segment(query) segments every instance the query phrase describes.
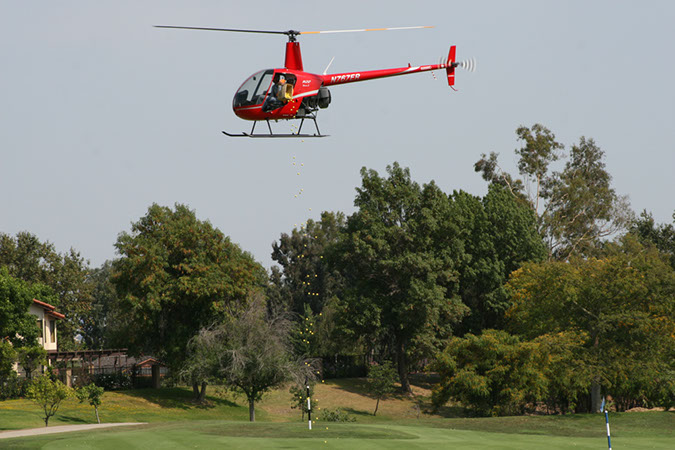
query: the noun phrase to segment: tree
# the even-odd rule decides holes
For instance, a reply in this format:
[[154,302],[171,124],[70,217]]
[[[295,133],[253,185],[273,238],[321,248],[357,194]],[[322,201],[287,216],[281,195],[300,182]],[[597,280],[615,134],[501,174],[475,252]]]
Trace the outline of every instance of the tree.
[[37,345],[38,329],[35,317],[28,312],[33,299],[35,291],[41,288],[38,286],[30,286],[23,281],[10,276],[6,267],[0,268],[0,339],[5,339],[12,343],[15,347]]
[[87,402],[94,407],[97,420],[97,423],[101,424],[98,409],[102,403],[102,399],[104,392],[104,388],[97,386],[93,383],[89,383],[91,384],[83,386],[76,390],[76,395],[80,403]]
[[90,270],[89,279],[93,286],[92,291],[92,300],[90,310],[82,322],[81,331],[83,342],[88,349],[94,349],[111,348],[110,342],[113,338],[110,331],[117,327],[116,319],[119,314],[115,307],[117,303],[117,293],[112,280],[113,262],[109,260],[104,262],[101,266]]
[[92,285],[90,281],[88,264],[77,251],[71,248],[66,254],[57,253],[52,243],[42,242],[33,234],[26,232],[20,232],[14,237],[0,233],[0,266],[6,268],[11,276],[23,280],[31,285],[42,286],[40,293],[36,297],[57,307],[59,311],[67,317],[59,323],[59,350],[72,350],[78,345],[74,339],[81,331],[81,325],[88,315],[92,299]]
[[353,338],[367,336],[373,345],[392,348],[396,359],[402,389],[410,393],[408,376],[410,355],[420,358],[431,355],[467,311],[457,294],[458,260],[463,257],[458,229],[448,197],[432,182],[422,188],[411,180],[409,171],[395,163],[387,168],[388,178],[381,178],[375,170],[361,169],[362,186],[358,188],[355,203],[358,211],[348,218],[347,226],[333,252],[333,260],[344,276],[346,289],[340,301],[341,313],[348,323]]
[[582,137],[577,145],[573,145],[563,171],[550,173],[549,166],[561,156],[562,144],[558,143],[551,132],[540,124],[536,124],[530,129],[521,126],[517,130],[518,138],[525,144],[515,152],[520,157],[517,168],[526,181],[516,180],[500,168],[497,161],[499,155],[492,153],[489,157],[483,154],[481,158],[474,166],[475,170],[482,173],[483,178],[491,183],[506,186],[515,198],[527,202],[537,215],[539,232],[546,241],[550,258],[567,259],[573,254],[588,255],[595,253],[603,240],[626,228],[631,218],[627,199],[617,195],[611,185],[611,178],[603,161],[604,153],[593,140]]
[[17,358],[17,353],[10,341],[6,338],[0,338],[0,387],[4,387],[4,383],[14,374],[14,364]]
[[487,195],[482,199],[463,192],[454,192],[451,199],[454,206],[453,219],[458,222],[459,235],[463,244],[464,254],[459,266],[459,291],[463,301],[471,310],[458,329],[459,333],[468,332],[479,333],[486,328],[495,328],[502,325],[503,315],[510,305],[510,301],[504,287],[510,273],[518,268],[526,261],[542,261],[546,256],[546,249],[536,229],[536,217],[530,208],[513,197],[508,190],[497,184],[491,184]]
[[122,336],[130,351],[137,354],[142,352],[153,354],[167,364],[177,374],[185,362],[187,342],[201,329],[225,318],[251,291],[264,285],[266,275],[264,270],[248,253],[244,252],[219,230],[206,221],[197,220],[195,212],[177,203],[174,210],[153,203],[145,216],[131,226],[131,233],[121,232],[115,245],[121,257],[113,262],[112,280],[119,296],[118,309],[126,313],[119,318],[117,337]]
[[45,374],[32,379],[27,388],[27,397],[31,399],[43,408],[45,425],[48,426],[49,419],[56,414],[61,402],[72,395],[72,390],[59,381],[55,381]]
[[641,213],[640,217],[635,220],[630,229],[631,233],[635,235],[644,246],[655,246],[661,252],[669,257],[671,266],[675,269],[675,213],[673,213],[673,224],[664,224],[656,225],[653,216],[645,210]]
[[455,337],[451,339],[436,361],[435,368],[439,373],[441,380],[432,392],[432,402],[437,409],[451,398],[458,400],[482,415],[499,415],[522,414],[527,404],[542,398],[546,387],[546,380],[537,361],[537,350],[534,344],[521,342],[519,338],[500,330],[486,330],[480,335],[467,334],[462,338]]
[[[307,397],[307,386],[306,382],[301,384],[294,384],[289,388],[289,392],[291,395],[291,409],[299,409],[301,412],[301,420],[304,421],[305,414],[309,412]],[[318,403],[315,398],[314,394],[316,382],[313,380],[307,382],[309,385],[309,398],[312,406],[312,410],[315,410]]]
[[[214,333],[213,327],[201,329],[198,334],[188,341],[186,351],[187,357],[183,363],[179,373],[179,378],[193,387],[193,400],[199,403],[204,403],[206,396],[206,386],[213,380],[218,379],[218,354],[221,350],[223,344],[218,333]],[[201,383],[201,391],[199,387]]]
[[373,415],[375,416],[378,410],[380,400],[395,391],[395,382],[397,378],[397,373],[390,361],[385,361],[384,363],[376,365],[371,365],[368,372],[368,385],[370,393],[374,395],[377,400],[375,409]]
[[259,401],[266,392],[294,379],[296,384],[315,379],[315,370],[311,362],[304,359],[297,359],[293,356],[289,336],[292,322],[282,316],[269,314],[263,298],[258,294],[249,302],[248,306],[205,334],[210,337],[210,342],[215,344],[212,348],[218,359],[218,373],[224,383],[236,392],[244,394],[248,402],[250,421],[255,421],[255,403]]
[[602,386],[616,398],[621,397],[654,401],[662,394],[661,386],[675,386],[675,347],[672,337],[675,333],[675,272],[655,249],[646,249],[629,235],[616,244],[608,245],[603,258],[573,259],[567,262],[528,263],[514,273],[509,283],[514,304],[507,314],[511,329],[527,339],[551,333],[576,331],[584,333],[582,360],[593,372],[591,400],[591,411],[599,411]]
[[323,212],[319,222],[310,219],[298,229],[294,229],[290,235],[283,232],[279,240],[273,243],[272,259],[278,263],[281,269],[272,266],[270,301],[274,304],[280,304],[286,309],[300,315],[304,314],[305,305],[309,305],[315,314],[320,314],[326,301],[340,292],[342,288],[342,276],[335,270],[330,268],[324,258],[328,248],[336,242],[345,222],[343,213]]
[[18,349],[18,362],[25,371],[27,380],[32,378],[32,373],[39,368],[47,364],[47,352],[41,345],[35,345],[37,346],[22,347]]

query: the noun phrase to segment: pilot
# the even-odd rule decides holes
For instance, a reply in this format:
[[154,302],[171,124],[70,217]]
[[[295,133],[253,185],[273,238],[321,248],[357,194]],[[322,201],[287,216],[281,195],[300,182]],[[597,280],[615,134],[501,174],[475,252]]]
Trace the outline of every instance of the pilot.
[[285,77],[282,74],[279,78],[278,82],[273,85],[271,90],[264,103],[262,109],[263,112],[268,112],[282,107],[287,103],[282,94],[286,81]]

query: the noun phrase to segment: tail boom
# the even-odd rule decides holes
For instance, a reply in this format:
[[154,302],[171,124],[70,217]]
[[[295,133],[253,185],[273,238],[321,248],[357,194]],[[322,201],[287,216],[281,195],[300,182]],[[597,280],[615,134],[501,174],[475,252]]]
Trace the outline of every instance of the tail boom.
[[324,86],[329,86],[356,82],[389,77],[409,74],[437,70],[446,70],[448,74],[448,81],[450,85],[454,85],[454,70],[457,64],[455,61],[455,46],[451,46],[448,61],[442,62],[438,64],[418,66],[410,66],[398,68],[355,72],[320,75]]

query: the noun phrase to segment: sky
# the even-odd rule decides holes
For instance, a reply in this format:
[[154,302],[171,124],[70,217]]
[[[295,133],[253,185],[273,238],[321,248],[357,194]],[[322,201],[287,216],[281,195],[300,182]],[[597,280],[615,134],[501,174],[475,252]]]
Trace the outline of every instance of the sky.
[[[0,1],[0,232],[11,234],[26,230],[53,244],[60,253],[74,248],[95,267],[116,256],[114,245],[118,235],[142,217],[153,202],[168,207],[180,202],[195,210],[199,219],[208,220],[268,268],[271,264],[271,243],[309,218],[319,219],[321,211],[354,212],[355,188],[360,185],[360,168],[366,167],[382,173],[395,161],[410,169],[413,179],[421,184],[433,180],[447,193],[460,189],[482,197],[488,188],[473,166],[483,153],[498,152],[504,170],[516,173],[516,127],[542,123],[569,149],[582,136],[594,139],[603,152],[616,192],[629,197],[634,212],[650,211],[658,223],[670,223],[675,209],[675,86],[674,82],[675,2],[663,1],[398,1],[339,1],[113,0]],[[258,70],[283,66],[286,36],[157,29],[157,25],[305,31],[429,25],[434,29],[299,36],[305,71],[321,74],[334,56],[329,73],[435,64],[454,43],[459,59],[475,57],[477,72],[457,72],[455,93],[447,85],[442,73],[424,73],[332,87],[332,104],[317,117],[324,139],[263,139],[229,138],[220,133],[248,131],[251,124],[234,116],[231,99],[243,80]],[[291,122],[273,124],[277,132],[289,132]]]

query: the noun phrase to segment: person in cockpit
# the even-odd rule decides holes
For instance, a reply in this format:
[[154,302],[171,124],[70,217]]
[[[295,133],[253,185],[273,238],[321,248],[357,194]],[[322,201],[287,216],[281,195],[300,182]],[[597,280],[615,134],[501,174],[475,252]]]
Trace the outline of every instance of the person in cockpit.
[[282,107],[287,103],[287,99],[285,93],[288,88],[292,88],[292,86],[286,86],[286,79],[282,74],[279,78],[278,82],[273,85],[262,107],[262,112],[269,112]]

